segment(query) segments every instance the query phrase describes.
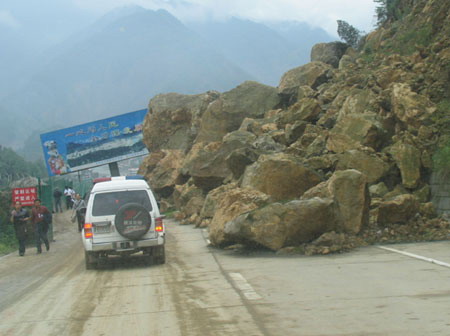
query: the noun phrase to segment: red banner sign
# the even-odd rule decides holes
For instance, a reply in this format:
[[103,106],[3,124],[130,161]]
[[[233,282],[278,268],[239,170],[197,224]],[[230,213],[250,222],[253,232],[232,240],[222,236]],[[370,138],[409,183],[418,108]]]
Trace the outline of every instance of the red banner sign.
[[25,188],[13,188],[12,191],[12,200],[13,204],[18,201],[20,201],[21,202],[23,206],[32,206],[34,203],[34,199],[38,198],[37,193],[37,188],[35,187],[29,187]]

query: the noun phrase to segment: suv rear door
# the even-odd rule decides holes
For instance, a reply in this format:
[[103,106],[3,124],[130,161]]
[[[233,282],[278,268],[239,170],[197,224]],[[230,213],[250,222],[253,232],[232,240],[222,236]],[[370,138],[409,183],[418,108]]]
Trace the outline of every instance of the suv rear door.
[[93,243],[100,242],[111,242],[121,240],[129,240],[121,236],[115,227],[115,217],[118,210],[126,204],[132,203],[136,203],[142,206],[150,213],[151,223],[149,231],[141,237],[142,239],[149,238],[155,238],[156,234],[154,230],[154,213],[152,203],[147,190],[141,189],[137,190],[128,190],[112,191],[98,192],[93,195],[92,206],[90,210],[93,228]]

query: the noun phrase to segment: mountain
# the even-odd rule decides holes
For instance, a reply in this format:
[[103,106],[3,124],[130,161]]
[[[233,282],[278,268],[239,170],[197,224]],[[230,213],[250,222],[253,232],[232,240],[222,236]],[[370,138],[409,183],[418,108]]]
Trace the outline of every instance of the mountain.
[[[149,98],[158,93],[172,91],[189,94],[212,90],[227,90],[248,79],[254,79],[251,75],[235,65],[217,52],[200,37],[166,11],[137,10],[113,20],[104,19],[102,23],[95,24],[90,33],[85,31],[74,39],[74,43],[66,42],[61,53],[33,77],[29,85],[19,92],[3,100],[2,104],[11,113],[30,122],[31,127],[40,128],[48,128],[56,124],[70,125],[94,120],[139,109],[147,105]],[[18,128],[16,141],[20,141],[20,136],[25,131]]]
[[0,8],[0,44],[2,48],[0,55],[0,72],[2,76],[0,83],[0,100],[18,89],[26,83],[34,72],[42,67],[48,56],[45,51],[61,42],[81,28],[93,22],[93,16],[67,1],[53,0],[31,0],[24,3],[20,1],[10,0],[2,0]]
[[[18,26],[9,28],[8,34],[0,35],[0,42],[4,42],[7,51],[0,55],[0,67],[6,74],[0,81],[0,103],[5,112],[0,114],[0,122],[5,130],[0,133],[0,143],[19,148],[27,144],[40,143],[35,136],[37,131],[50,131],[54,129],[83,123],[144,108],[153,96],[160,93],[175,92],[183,94],[195,94],[211,90],[226,91],[247,80],[256,80],[269,85],[276,86],[281,75],[289,69],[308,62],[310,51],[303,48],[303,40],[308,46],[313,42],[322,42],[332,39],[325,32],[290,22],[285,30],[282,23],[268,25],[235,18],[222,22],[183,23],[165,10],[147,10],[137,6],[129,6],[113,10],[90,25],[85,24],[92,18],[81,16],[67,21],[69,27],[61,27],[61,31],[52,33],[51,27],[60,27],[58,20],[66,20],[69,9],[62,5],[55,4],[55,10],[32,22],[37,25],[46,18],[52,21],[47,27],[36,27],[36,33],[27,35],[33,25],[21,25],[25,14],[17,17]],[[26,121],[27,127],[14,122],[12,116],[17,120]],[[26,12],[37,10],[35,1]],[[30,153],[30,148],[23,148],[22,153]],[[39,40],[35,35],[49,36]],[[45,0],[46,5],[51,5],[53,0]],[[34,36],[35,41],[27,41]],[[76,22],[84,23],[77,26]]]
[[236,18],[232,18],[222,22],[211,21],[198,23],[190,23],[189,27],[197,32],[207,40],[214,48],[222,53],[229,59],[255,76],[258,81],[270,85],[276,86],[282,74],[290,68],[304,64],[310,61],[310,52],[312,45],[321,42],[328,42],[335,39],[320,28],[313,29],[306,24],[295,22],[281,22],[264,24]]

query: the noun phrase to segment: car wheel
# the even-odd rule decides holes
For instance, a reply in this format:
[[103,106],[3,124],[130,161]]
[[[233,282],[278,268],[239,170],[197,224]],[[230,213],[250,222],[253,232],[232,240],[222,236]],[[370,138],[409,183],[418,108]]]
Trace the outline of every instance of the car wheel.
[[154,259],[156,264],[164,264],[166,259],[165,258],[165,246],[163,245],[161,246],[154,247],[153,254]]
[[148,211],[141,205],[137,203],[128,203],[119,208],[116,214],[115,219],[115,226],[120,235],[131,240],[135,240],[140,238],[147,233],[151,225],[151,217]]
[[98,259],[96,255],[95,254],[91,252],[85,251],[85,265],[87,270],[95,269],[97,266],[97,261]]

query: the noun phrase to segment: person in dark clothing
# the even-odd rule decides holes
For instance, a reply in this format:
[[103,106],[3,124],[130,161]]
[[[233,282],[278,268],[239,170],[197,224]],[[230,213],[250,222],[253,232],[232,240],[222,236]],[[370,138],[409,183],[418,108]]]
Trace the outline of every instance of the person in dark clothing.
[[61,203],[62,192],[56,187],[53,193],[54,200],[55,204],[55,212],[63,212],[62,208]]
[[25,252],[26,230],[26,222],[30,219],[29,214],[27,210],[23,208],[21,202],[17,201],[14,206],[14,210],[12,210],[11,215],[11,222],[14,224],[15,234],[19,244],[19,255],[24,257]]
[[51,215],[49,211],[45,206],[41,205],[40,199],[35,199],[31,217],[35,229],[36,241],[37,252],[39,255],[42,251],[41,246],[41,239],[44,243],[48,252],[50,247],[48,238],[47,237],[47,228],[46,217]]
[[73,212],[72,217],[76,216],[78,225],[78,231],[81,232],[84,225],[84,222],[86,210],[86,205],[85,201],[81,198],[80,194],[75,194],[75,198],[73,206]]

